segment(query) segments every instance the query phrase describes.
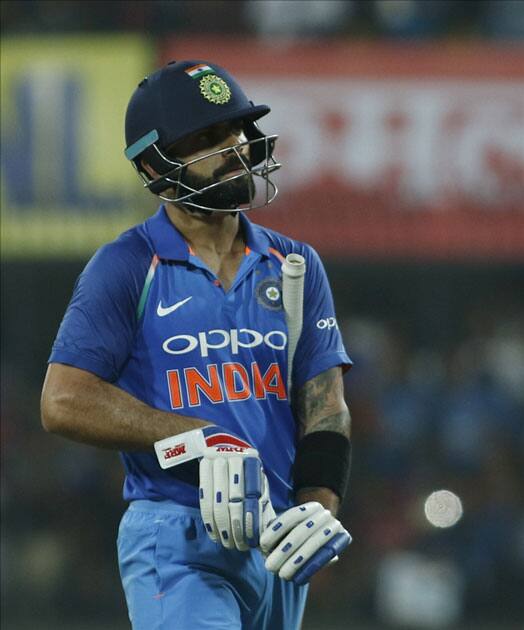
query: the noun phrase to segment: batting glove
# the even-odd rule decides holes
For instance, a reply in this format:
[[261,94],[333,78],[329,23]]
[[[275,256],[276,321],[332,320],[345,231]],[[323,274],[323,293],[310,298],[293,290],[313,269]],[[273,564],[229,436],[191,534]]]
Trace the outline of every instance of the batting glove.
[[210,426],[174,436],[155,443],[155,448],[161,467],[166,468],[199,457],[199,498],[201,515],[209,537],[226,548],[244,551],[259,546],[260,534],[276,516],[270,501],[268,482],[257,450],[244,440],[228,431],[216,426]]
[[339,555],[352,541],[351,536],[334,516],[318,502],[309,502],[287,510],[274,521],[270,525],[261,536],[260,547],[266,557],[265,568],[286,580],[290,580],[299,585],[307,583],[312,576],[324,566],[337,560]]

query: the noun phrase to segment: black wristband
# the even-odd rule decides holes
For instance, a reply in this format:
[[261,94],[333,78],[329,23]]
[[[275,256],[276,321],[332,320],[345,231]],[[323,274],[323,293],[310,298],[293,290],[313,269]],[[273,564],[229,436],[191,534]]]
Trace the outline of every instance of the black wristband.
[[343,501],[347,488],[349,477],[351,458],[351,444],[348,438],[338,432],[330,431],[318,431],[305,435],[298,444],[293,468],[294,488],[295,495],[300,489],[308,487],[328,487]]

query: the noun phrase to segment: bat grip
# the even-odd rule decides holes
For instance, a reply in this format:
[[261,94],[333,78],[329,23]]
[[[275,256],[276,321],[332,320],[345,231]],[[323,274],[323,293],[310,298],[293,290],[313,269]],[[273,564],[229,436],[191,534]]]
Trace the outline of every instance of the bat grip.
[[288,368],[287,389],[289,397],[291,391],[293,360],[299,338],[301,333],[303,320],[303,293],[305,269],[305,258],[297,253],[292,253],[287,255],[282,265],[282,275],[283,303],[288,331]]

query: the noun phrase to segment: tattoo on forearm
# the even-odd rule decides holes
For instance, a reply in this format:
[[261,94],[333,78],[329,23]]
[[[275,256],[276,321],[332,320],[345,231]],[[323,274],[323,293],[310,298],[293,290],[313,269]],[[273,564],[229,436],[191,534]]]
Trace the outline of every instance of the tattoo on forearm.
[[348,410],[345,410],[320,419],[316,422],[310,422],[307,426],[306,434],[313,431],[335,431],[340,433],[349,437],[349,427],[350,419]]
[[295,399],[294,411],[300,426],[301,436],[314,431],[328,430],[338,432],[349,437],[350,431],[350,415],[344,400],[342,376],[340,368],[332,368],[310,380],[299,390]]

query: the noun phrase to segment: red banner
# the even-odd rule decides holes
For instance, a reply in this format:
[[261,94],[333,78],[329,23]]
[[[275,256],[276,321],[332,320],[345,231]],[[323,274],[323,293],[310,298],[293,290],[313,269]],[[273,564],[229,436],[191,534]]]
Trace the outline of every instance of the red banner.
[[280,134],[275,153],[284,166],[275,177],[281,193],[271,209],[253,216],[266,225],[310,243],[327,255],[373,257],[524,260],[524,46],[388,45],[336,43],[287,44],[217,39],[168,41],[163,50],[162,61],[185,58],[213,61],[233,71],[253,101],[270,105],[273,111],[259,123],[265,132]]

